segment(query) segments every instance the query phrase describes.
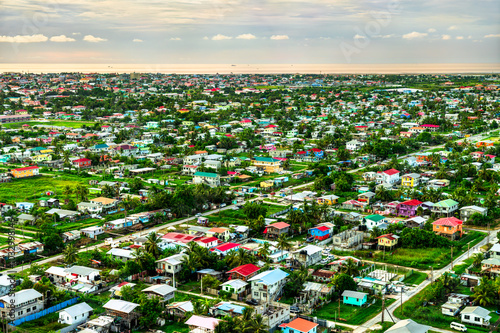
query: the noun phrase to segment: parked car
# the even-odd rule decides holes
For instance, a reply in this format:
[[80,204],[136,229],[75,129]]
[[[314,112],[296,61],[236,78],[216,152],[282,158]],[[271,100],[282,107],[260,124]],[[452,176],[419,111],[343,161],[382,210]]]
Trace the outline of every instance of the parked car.
[[314,237],[310,237],[306,239],[306,243],[307,241],[309,243],[314,241]]
[[259,304],[258,301],[252,298],[252,299],[247,300],[246,302],[247,304],[254,305],[254,306]]
[[295,306],[291,306],[290,308],[290,312],[293,313],[299,313],[301,312],[299,308]]
[[201,213],[198,213],[194,216],[199,217],[203,216],[202,215]]
[[458,331],[465,332],[467,331],[467,327],[463,324],[455,322],[451,322],[450,324],[450,328],[451,328]]
[[221,203],[220,206],[220,208],[226,207],[226,203]]

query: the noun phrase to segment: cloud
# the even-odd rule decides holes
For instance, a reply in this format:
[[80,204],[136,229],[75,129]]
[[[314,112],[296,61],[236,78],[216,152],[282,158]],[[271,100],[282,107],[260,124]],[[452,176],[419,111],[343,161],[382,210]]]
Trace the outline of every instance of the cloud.
[[218,34],[214,36],[211,39],[215,41],[223,40],[227,40],[232,39],[232,37],[223,35],[222,34]]
[[395,34],[389,34],[381,36],[381,37],[385,39],[390,38],[392,38],[396,36]]
[[456,36],[456,39],[458,40],[462,40],[465,38],[462,36]]
[[366,37],[362,35],[357,34],[352,38],[357,39],[365,39]]
[[103,42],[107,41],[107,39],[98,37],[95,37],[91,35],[87,35],[82,39],[85,41],[94,43]]
[[427,31],[427,32],[432,33],[436,32],[436,29],[432,28],[429,28]]
[[403,35],[402,38],[407,39],[411,39],[420,38],[424,37],[428,35],[427,33],[422,33],[414,31],[415,32],[413,32],[406,34]]
[[446,34],[443,34],[442,37],[443,40],[450,40],[451,38],[451,36]]
[[458,28],[459,27],[455,25],[451,25],[453,26],[448,27],[448,30],[457,30]]
[[269,38],[272,40],[288,40],[289,38],[289,36],[285,35],[273,35]]
[[251,34],[241,34],[237,36],[236,39],[243,39],[247,40],[256,39],[257,37],[255,35]]
[[71,38],[64,35],[61,35],[57,36],[52,36],[50,39],[50,41],[55,42],[72,42],[77,41],[73,38]]
[[30,43],[45,42],[49,39],[48,38],[42,34],[36,34],[34,35],[26,35],[6,36],[0,36],[0,42],[17,43]]
[[[487,34],[489,35],[485,35],[484,38],[500,38],[500,34]],[[470,35],[469,37],[471,37]]]
[[82,33],[78,32],[73,32],[72,35],[79,35]]
[[179,41],[182,39],[179,37],[173,37],[169,39],[172,41]]
[[143,40],[141,39],[136,38],[132,40],[134,41],[132,42],[143,42]]
[[202,40],[208,40],[210,39],[206,36],[202,38],[204,39]]

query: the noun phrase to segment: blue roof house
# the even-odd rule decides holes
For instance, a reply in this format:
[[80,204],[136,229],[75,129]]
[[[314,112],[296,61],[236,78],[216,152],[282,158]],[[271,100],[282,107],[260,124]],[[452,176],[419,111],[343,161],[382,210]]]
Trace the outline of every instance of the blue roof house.
[[347,304],[351,305],[360,306],[364,305],[367,301],[368,294],[366,293],[358,292],[349,290],[345,290],[342,294],[343,300],[343,304]]
[[283,271],[279,269],[270,270],[261,273],[255,276],[248,280],[251,284],[252,298],[261,301],[265,302],[270,301],[274,301],[277,296],[281,295],[284,286],[286,282],[286,278],[289,274]]

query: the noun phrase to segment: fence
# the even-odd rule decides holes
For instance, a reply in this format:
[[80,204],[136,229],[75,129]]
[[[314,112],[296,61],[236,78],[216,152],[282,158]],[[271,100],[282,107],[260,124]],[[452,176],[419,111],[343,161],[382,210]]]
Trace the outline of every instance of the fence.
[[288,212],[292,209],[292,206],[289,206],[289,207],[283,210],[276,213],[270,215],[270,218],[274,218],[287,213]]
[[75,298],[69,300],[58,304],[49,308],[45,309],[41,311],[16,320],[10,323],[10,325],[17,326],[25,322],[32,321],[49,314],[60,310],[66,307],[74,304],[78,301],[79,297],[75,297]]

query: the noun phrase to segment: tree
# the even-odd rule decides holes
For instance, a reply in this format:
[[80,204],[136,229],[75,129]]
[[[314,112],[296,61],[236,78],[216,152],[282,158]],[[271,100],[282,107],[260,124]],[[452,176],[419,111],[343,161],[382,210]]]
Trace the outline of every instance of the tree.
[[338,274],[333,278],[331,283],[335,286],[335,288],[338,292],[339,296],[340,295],[346,290],[356,290],[357,286],[355,282],[352,277],[344,273],[340,273],[342,274]]
[[290,242],[288,240],[286,235],[284,234],[283,234],[279,236],[277,240],[277,248],[281,250],[281,251],[290,249],[292,246]]
[[253,220],[259,218],[260,216],[264,216],[265,217],[267,213],[267,208],[266,206],[261,204],[254,201],[255,202],[247,202],[243,207],[243,212],[249,219]]
[[473,266],[477,268],[481,266],[481,264],[484,259],[484,254],[482,252],[478,252],[473,255]]
[[486,306],[494,304],[496,293],[492,281],[486,277],[482,277],[479,285],[474,288],[474,294],[473,296],[475,301],[481,306]]
[[69,265],[74,263],[77,261],[78,253],[76,248],[71,244],[70,244],[63,250],[64,262]]
[[147,235],[146,239],[147,239],[144,245],[146,252],[152,254],[156,259],[160,256],[161,252],[161,250],[159,246],[161,239],[156,232],[152,232]]
[[160,297],[155,296],[151,298],[145,297],[141,302],[139,309],[141,315],[139,319],[139,323],[144,326],[148,328],[152,326],[156,325],[158,319],[162,314],[164,308],[160,300]]
[[342,266],[340,270],[341,272],[346,274],[350,276],[357,276],[359,273],[359,264],[352,259],[350,257]]

